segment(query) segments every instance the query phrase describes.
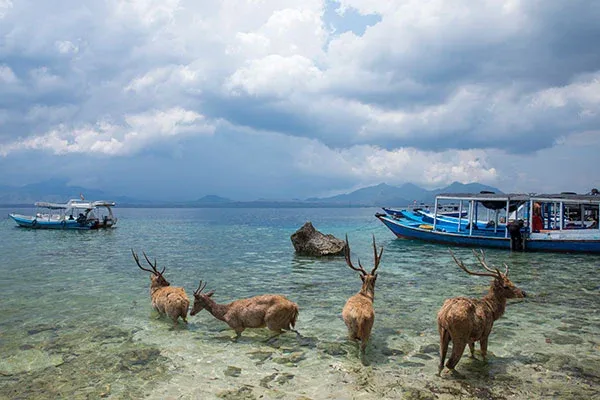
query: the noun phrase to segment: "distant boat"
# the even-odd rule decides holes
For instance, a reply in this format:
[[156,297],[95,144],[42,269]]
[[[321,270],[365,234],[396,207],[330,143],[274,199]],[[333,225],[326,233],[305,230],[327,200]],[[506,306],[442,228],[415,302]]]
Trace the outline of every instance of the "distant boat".
[[35,229],[58,229],[81,230],[101,229],[114,227],[117,222],[117,218],[113,214],[112,209],[115,205],[115,202],[103,201],[88,201],[72,199],[63,204],[59,203],[38,202],[34,205],[39,209],[36,214],[31,216],[12,213],[8,215],[21,227]]
[[[481,194],[442,194],[437,196],[433,210],[437,210],[441,202],[446,201],[458,202],[461,215],[464,209],[468,210],[466,218],[455,218],[442,215],[434,211],[428,212],[401,210],[401,216],[381,213],[377,213],[376,217],[398,237],[451,245],[477,247],[484,247],[534,251],[600,253],[600,230],[597,225],[600,212],[600,195],[554,194],[543,195],[479,193]],[[479,220],[482,210],[490,210],[492,217],[488,220]]]

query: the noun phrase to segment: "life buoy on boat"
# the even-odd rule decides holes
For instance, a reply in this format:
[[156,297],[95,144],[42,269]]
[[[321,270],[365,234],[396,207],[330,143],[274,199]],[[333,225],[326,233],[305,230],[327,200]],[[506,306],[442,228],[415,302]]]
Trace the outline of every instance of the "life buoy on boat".
[[420,229],[433,230],[433,226],[428,224],[422,224],[418,226]]

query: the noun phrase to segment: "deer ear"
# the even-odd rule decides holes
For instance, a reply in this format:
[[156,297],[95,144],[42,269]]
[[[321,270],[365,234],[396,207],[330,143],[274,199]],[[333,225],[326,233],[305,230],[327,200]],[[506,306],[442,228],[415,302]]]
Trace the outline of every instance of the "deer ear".
[[214,291],[214,290],[211,291],[206,294],[207,297],[212,297],[215,292]]

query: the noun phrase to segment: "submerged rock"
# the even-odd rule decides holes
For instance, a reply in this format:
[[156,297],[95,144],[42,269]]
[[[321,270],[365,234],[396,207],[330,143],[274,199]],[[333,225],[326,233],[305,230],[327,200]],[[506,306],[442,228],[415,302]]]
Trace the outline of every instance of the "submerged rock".
[[318,349],[325,353],[326,354],[333,356],[338,356],[345,355],[348,353],[347,352],[341,343],[333,342],[323,342],[318,345]]
[[142,368],[149,363],[154,361],[158,359],[160,355],[160,350],[155,348],[147,348],[143,349],[136,349],[125,352],[121,354],[121,368],[127,370],[134,370]]
[[413,368],[420,368],[425,366],[425,364],[417,362],[408,361],[404,361],[398,364],[400,367]]
[[405,388],[403,392],[403,398],[407,400],[433,400],[437,398],[438,397],[431,393],[421,389],[415,388]]
[[27,331],[28,335],[35,335],[39,333],[49,331],[53,332],[58,331],[59,327],[55,325],[45,324],[41,324],[32,328]]
[[260,380],[260,386],[269,389],[270,387],[269,383],[273,382],[282,385],[288,382],[294,378],[294,375],[290,373],[274,373],[265,377]]
[[10,376],[26,372],[30,372],[42,370],[51,367],[55,367],[64,363],[63,357],[60,355],[51,354],[35,349],[27,349],[9,357],[3,358],[0,361],[0,375]]
[[314,256],[320,256],[343,255],[346,245],[344,241],[335,237],[331,234],[324,234],[315,229],[311,222],[309,220],[299,229],[295,233],[291,235],[291,240],[295,250],[299,255]]
[[552,334],[552,333],[547,335],[547,339],[550,339],[551,343],[557,344],[560,345],[573,345],[582,344],[584,340],[577,336],[573,335],[568,335]]
[[279,364],[289,365],[290,366],[294,366],[299,362],[305,359],[306,356],[305,356],[304,352],[300,351],[296,351],[282,356],[278,358],[274,358],[273,361]]
[[254,360],[258,360],[259,362],[263,362],[268,359],[273,355],[273,352],[271,351],[256,350],[249,353],[248,354],[250,358]]
[[439,344],[429,344],[427,345],[421,346],[419,350],[420,353],[430,354],[435,353],[439,353]]
[[235,377],[239,377],[241,373],[242,369],[238,367],[232,366],[228,366],[224,373],[225,376]]
[[222,392],[217,393],[217,397],[219,398],[231,400],[252,400],[257,398],[253,393],[251,387],[247,386],[243,386],[237,389],[221,391]]

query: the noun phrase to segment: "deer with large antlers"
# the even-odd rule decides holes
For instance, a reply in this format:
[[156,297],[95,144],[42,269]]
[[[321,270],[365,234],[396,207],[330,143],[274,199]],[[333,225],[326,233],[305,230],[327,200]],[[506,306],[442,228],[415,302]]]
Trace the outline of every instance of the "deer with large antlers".
[[378,255],[374,234],[373,237],[374,261],[374,267],[370,273],[366,271],[358,260],[359,268],[355,267],[352,263],[350,253],[350,248],[347,235],[346,236],[345,257],[346,263],[350,268],[360,273],[360,277],[362,281],[362,286],[359,292],[348,299],[342,311],[342,317],[347,327],[350,340],[360,340],[359,356],[364,356],[366,346],[369,339],[374,322],[375,316],[373,306],[375,288],[375,284],[377,277],[376,271],[379,265],[383,251],[383,246]]
[[236,336],[235,340],[239,339],[243,331],[247,328],[262,328],[266,327],[270,330],[279,334],[284,330],[293,330],[295,325],[299,310],[297,304],[291,301],[282,295],[268,294],[256,296],[249,298],[237,300],[227,304],[217,304],[212,298],[214,291],[203,293],[202,292],[206,285],[201,279],[198,289],[194,293],[194,303],[190,315],[193,316],[199,312],[206,308],[214,317],[226,323],[236,332]]
[[132,250],[132,255],[139,268],[150,273],[151,283],[150,290],[152,305],[154,309],[162,315],[166,315],[173,320],[174,324],[177,325],[179,316],[187,324],[187,316],[189,305],[189,300],[183,287],[171,287],[169,282],[164,278],[163,274],[165,271],[166,267],[162,267],[162,271],[158,271],[156,260],[152,263],[143,251],[143,255],[152,269],[144,268],[140,263],[138,255]]
[[480,299],[457,297],[445,300],[437,315],[438,327],[440,338],[440,360],[438,375],[442,372],[449,344],[452,340],[452,352],[446,366],[452,372],[462,356],[465,348],[468,343],[472,359],[474,356],[474,345],[475,341],[480,341],[481,354],[485,362],[487,352],[488,338],[491,332],[494,322],[504,314],[507,300],[513,298],[526,298],[526,292],[516,287],[508,277],[508,266],[504,264],[506,272],[502,273],[499,269],[487,265],[483,249],[478,253],[473,250],[475,256],[481,265],[487,272],[472,272],[450,251],[451,255],[457,265],[468,274],[478,276],[485,276],[493,278],[487,295]]

